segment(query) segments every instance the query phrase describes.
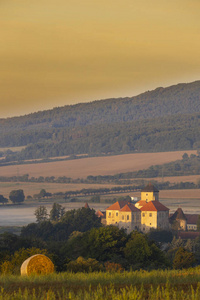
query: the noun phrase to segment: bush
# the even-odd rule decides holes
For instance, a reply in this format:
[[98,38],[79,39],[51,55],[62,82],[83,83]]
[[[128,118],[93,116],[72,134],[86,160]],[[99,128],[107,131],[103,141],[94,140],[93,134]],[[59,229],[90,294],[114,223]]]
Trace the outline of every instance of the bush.
[[188,251],[182,247],[179,247],[179,248],[176,253],[173,262],[173,268],[176,269],[180,269],[192,267],[195,264],[196,260],[194,254]]
[[112,262],[107,261],[109,262],[106,262],[104,265],[107,273],[108,272],[112,273],[116,272],[120,272],[124,270],[121,264]]
[[[42,249],[36,248],[32,247],[34,248],[23,249],[25,248],[20,249],[20,250],[15,252],[10,258],[10,260],[7,260],[2,263],[0,267],[3,274],[8,274],[10,273],[15,274],[19,274],[20,272],[20,268],[23,262],[27,259],[33,255],[38,254],[42,254],[48,256],[49,256],[46,249]],[[52,259],[52,257],[49,258]]]
[[89,258],[87,260],[80,256],[80,257],[77,258],[77,260],[69,262],[67,266],[67,270],[73,272],[92,272],[99,271],[103,270],[103,266],[95,259]]

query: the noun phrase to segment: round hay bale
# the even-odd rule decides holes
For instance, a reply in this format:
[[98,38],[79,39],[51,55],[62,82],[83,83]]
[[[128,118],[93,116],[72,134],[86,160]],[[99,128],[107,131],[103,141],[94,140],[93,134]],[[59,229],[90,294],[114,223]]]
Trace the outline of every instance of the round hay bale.
[[30,257],[26,260],[23,263],[21,267],[21,275],[40,274],[44,274],[42,275],[53,273],[54,271],[54,265],[50,259],[44,255],[40,254],[37,254]]

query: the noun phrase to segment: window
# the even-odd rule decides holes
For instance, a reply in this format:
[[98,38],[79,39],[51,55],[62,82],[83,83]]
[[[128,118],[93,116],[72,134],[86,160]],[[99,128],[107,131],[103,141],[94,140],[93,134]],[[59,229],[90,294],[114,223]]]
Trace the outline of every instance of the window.
[[150,225],[151,227],[151,222]]
[[142,216],[145,217],[145,213],[143,213]]
[[118,212],[116,212],[116,216],[118,216]]
[[149,217],[152,217],[152,213],[149,213]]
[[109,212],[109,217],[111,217],[111,212]]
[[127,215],[127,220],[129,220],[129,215]]
[[148,193],[145,195],[148,196]]
[[122,216],[122,220],[124,220],[124,216]]

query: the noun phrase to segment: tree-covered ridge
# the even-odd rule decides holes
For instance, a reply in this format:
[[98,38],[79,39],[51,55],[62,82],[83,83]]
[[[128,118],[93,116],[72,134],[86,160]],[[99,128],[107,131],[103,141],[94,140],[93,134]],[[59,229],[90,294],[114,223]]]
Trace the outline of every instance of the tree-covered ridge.
[[91,155],[110,154],[134,152],[144,152],[195,149],[200,141],[200,80],[189,84],[181,84],[165,88],[158,88],[153,91],[144,93],[138,96],[130,98],[110,99],[81,104],[71,105],[46,111],[39,112],[24,116],[0,120],[0,147],[7,147],[28,145],[27,149],[23,150],[20,156],[12,158],[15,159],[24,159],[77,154],[84,153]]
[[[25,139],[31,143],[17,155],[7,155],[7,161],[14,160],[18,160],[38,158],[44,158],[57,156],[83,154],[95,155],[110,154],[120,154],[134,152],[149,152],[170,151],[196,149],[200,146],[200,114],[194,115],[180,115],[141,121],[122,123],[116,123],[111,126],[107,124],[101,124],[94,126],[90,126],[74,129],[57,129],[50,132],[46,131],[48,138],[42,138],[37,142],[39,132],[35,132],[34,135],[27,131],[22,132],[22,136],[13,135],[11,140],[12,146],[21,140]],[[8,139],[9,135],[1,135],[1,141]],[[45,130],[40,132],[45,135]]]
[[164,88],[160,87],[152,91],[149,91],[134,97],[126,98],[109,99],[73,105],[67,105],[63,107],[57,107],[53,109],[30,114],[24,116],[5,119],[0,119],[1,131],[3,128],[6,132],[10,128],[27,128],[29,127],[33,129],[41,128],[86,126],[86,125],[104,122],[109,123],[134,121],[135,120],[153,118],[167,115],[182,114],[190,114],[200,112],[199,91],[200,93],[200,81],[187,84],[180,84]]

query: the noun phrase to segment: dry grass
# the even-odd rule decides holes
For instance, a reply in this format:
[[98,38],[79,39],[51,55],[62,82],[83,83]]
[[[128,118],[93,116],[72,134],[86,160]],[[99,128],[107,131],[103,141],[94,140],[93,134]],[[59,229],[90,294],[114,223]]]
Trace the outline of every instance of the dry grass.
[[199,203],[200,201],[200,190],[198,189],[185,189],[183,190],[161,190],[159,194],[159,197],[162,199],[168,198],[169,199],[174,199],[172,198],[181,199],[199,199]]
[[[28,174],[35,177],[44,176],[64,176],[74,178],[85,178],[89,175],[112,175],[117,173],[121,173],[140,170],[141,169],[145,169],[153,165],[166,163],[174,161],[182,158],[182,156],[186,151],[177,151],[173,152],[145,153],[131,154],[119,155],[104,157],[82,158],[82,159],[63,161],[59,162],[55,162],[32,164],[13,166],[0,167],[0,175],[5,176],[15,176],[19,175]],[[192,154],[196,154],[196,150],[192,151],[188,151],[187,150],[188,155]]]
[[62,192],[64,192],[73,190],[80,190],[86,188],[98,189],[99,188],[105,188],[103,187],[109,188],[113,187],[116,185],[104,184],[106,185],[94,184],[73,184],[45,183],[22,183],[8,182],[4,183],[0,182],[0,194],[1,194],[8,198],[9,194],[11,190],[19,189],[23,189],[24,191],[25,196],[30,195],[32,196],[39,193],[42,188],[51,193]]
[[20,151],[26,147],[27,146],[21,146],[17,147],[0,147],[0,151],[3,151],[10,150],[14,152],[16,151]]
[[163,182],[169,181],[171,183],[189,182],[192,182],[196,184],[200,179],[200,175],[187,175],[183,176],[179,176],[163,177],[164,178],[160,177],[148,178],[145,180],[152,181],[154,180],[160,182],[165,181]]

